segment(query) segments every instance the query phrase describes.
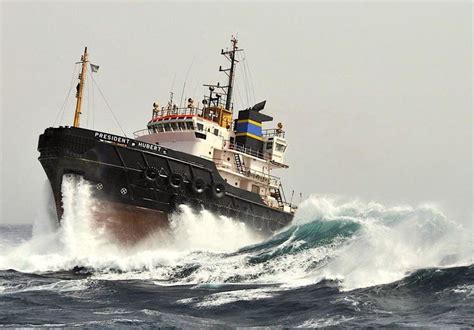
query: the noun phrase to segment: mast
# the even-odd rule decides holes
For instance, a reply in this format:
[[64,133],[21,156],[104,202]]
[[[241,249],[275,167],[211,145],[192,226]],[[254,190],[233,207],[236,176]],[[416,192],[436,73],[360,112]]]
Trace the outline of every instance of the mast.
[[79,76],[79,83],[77,86],[77,90],[76,97],[77,99],[75,113],[73,126],[75,127],[79,127],[80,125],[80,121],[81,109],[84,87],[84,85],[87,68],[88,58],[87,47],[85,47],[84,53],[81,57],[81,61],[76,63],[82,63],[82,68],[81,72]]
[[231,109],[234,78],[235,72],[235,65],[238,61],[234,58],[237,51],[241,51],[243,49],[238,49],[237,45],[238,41],[234,36],[231,40],[232,46],[231,50],[221,51],[221,54],[225,56],[230,61],[231,65],[229,69],[224,69],[220,68],[220,71],[229,71],[228,76],[228,81],[226,97],[226,101],[225,108],[229,110]]

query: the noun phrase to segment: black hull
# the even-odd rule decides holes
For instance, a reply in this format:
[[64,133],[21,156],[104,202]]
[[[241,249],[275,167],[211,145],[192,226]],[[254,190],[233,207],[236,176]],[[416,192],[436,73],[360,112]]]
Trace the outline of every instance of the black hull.
[[[62,217],[61,187],[64,174],[75,174],[96,185],[95,198],[108,204],[123,207],[129,212],[136,210],[145,214],[147,218],[153,218],[154,213],[166,216],[175,211],[180,204],[186,204],[195,209],[205,208],[216,214],[228,216],[243,222],[262,236],[268,236],[289,224],[292,220],[293,214],[270,208],[264,203],[259,195],[230,185],[220,176],[213,162],[188,154],[126,138],[79,128],[62,127],[58,128],[49,128],[40,136],[38,148],[40,155],[39,159],[51,184],[56,204],[58,219]],[[182,180],[181,184],[170,183],[173,174],[178,174]],[[224,186],[225,194],[216,194],[213,188],[217,185]],[[196,189],[194,184],[197,180],[205,184],[203,189]],[[152,179],[146,174],[150,170],[157,175]],[[163,226],[163,217],[159,217],[159,226]],[[137,221],[131,219],[124,221]]]

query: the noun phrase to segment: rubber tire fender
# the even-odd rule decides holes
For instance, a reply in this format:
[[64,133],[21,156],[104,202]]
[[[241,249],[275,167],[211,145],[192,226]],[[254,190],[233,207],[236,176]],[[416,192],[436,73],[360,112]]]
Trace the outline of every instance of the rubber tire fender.
[[216,183],[215,185],[214,183],[211,189],[211,194],[214,199],[220,199],[224,197],[225,195],[225,185],[221,183]]
[[181,186],[183,182],[183,178],[180,174],[174,173],[170,175],[169,178],[168,182],[171,187],[175,189],[179,189]]
[[202,194],[206,189],[206,183],[202,178],[198,177],[196,177],[191,181],[191,185],[190,187],[192,192],[196,194]]
[[264,227],[264,222],[262,218],[258,217],[253,217],[253,225],[256,230],[261,231]]
[[143,171],[146,180],[152,182],[156,181],[159,175],[158,170],[154,167],[149,167],[145,169],[144,172]]

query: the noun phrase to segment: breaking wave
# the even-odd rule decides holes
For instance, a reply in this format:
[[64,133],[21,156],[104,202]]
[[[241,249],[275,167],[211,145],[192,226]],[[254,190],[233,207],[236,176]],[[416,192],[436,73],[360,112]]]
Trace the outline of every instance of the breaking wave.
[[[264,241],[254,234],[244,224],[222,216],[216,216],[206,211],[196,212],[182,205],[179,213],[173,215],[169,232],[155,235],[135,246],[122,246],[111,239],[105,229],[90,219],[95,206],[89,183],[69,175],[63,182],[64,214],[61,227],[55,223],[51,193],[45,194],[49,198],[35,223],[32,240],[5,249],[0,259],[0,269],[14,269],[21,272],[42,273],[77,270],[98,279],[147,279],[159,285],[178,285],[187,284],[196,286],[217,285],[224,283],[249,284],[273,284],[272,289],[256,289],[247,292],[249,299],[259,299],[271,296],[275,286],[280,290],[314,284],[324,280],[334,280],[343,291],[366,287],[397,281],[420,269],[465,266],[473,264],[474,243],[469,230],[447,218],[433,205],[387,207],[381,204],[325,197],[312,196],[302,203],[291,226]],[[197,305],[214,304],[218,301],[233,301],[238,293],[221,293],[209,301],[197,301]],[[180,303],[194,303],[192,299]]]

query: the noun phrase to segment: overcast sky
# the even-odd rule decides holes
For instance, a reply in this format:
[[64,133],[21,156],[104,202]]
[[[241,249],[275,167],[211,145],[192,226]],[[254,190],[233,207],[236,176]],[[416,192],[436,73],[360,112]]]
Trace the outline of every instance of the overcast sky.
[[[287,159],[290,169],[281,172],[288,197],[293,189],[304,194],[331,194],[377,201],[391,205],[431,202],[440,206],[449,217],[466,223],[472,220],[472,156],[473,152],[472,129],[472,13],[471,2],[451,2],[442,3],[354,3],[293,3],[225,3],[61,2],[1,2],[1,197],[1,223],[32,222],[39,206],[46,177],[37,159],[37,139],[45,128],[53,125],[70,85],[75,62],[79,61],[84,45],[89,47],[91,62],[101,66],[95,79],[127,134],[145,127],[155,99],[164,105],[172,88],[179,102],[187,72],[184,97],[201,99],[206,90],[199,85],[225,79],[218,72],[218,66],[226,64],[219,50],[228,46],[231,35],[237,34],[248,71],[238,69],[235,105],[245,107],[254,102],[268,99],[265,111],[284,124],[289,144]],[[83,125],[102,131],[121,133],[96,89],[84,108]],[[74,99],[70,98],[61,125],[72,125]]]

